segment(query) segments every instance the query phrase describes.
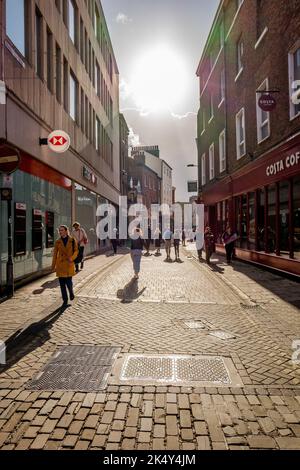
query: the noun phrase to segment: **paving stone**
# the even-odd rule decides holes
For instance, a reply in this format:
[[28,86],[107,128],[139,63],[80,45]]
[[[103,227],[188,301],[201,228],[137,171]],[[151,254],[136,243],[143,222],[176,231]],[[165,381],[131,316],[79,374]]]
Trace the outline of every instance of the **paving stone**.
[[276,442],[272,437],[266,436],[248,436],[247,439],[250,448],[263,449],[274,449],[277,447]]
[[207,436],[198,436],[196,440],[197,440],[197,449],[200,450],[211,450],[211,447],[209,439]]
[[40,450],[44,448],[48,439],[49,439],[49,434],[39,434],[32,443],[30,447],[33,450]]
[[166,416],[166,427],[167,435],[170,436],[175,436],[178,434],[178,430],[177,417],[175,416]]
[[300,438],[294,437],[279,437],[275,439],[280,449],[285,450],[299,450],[300,448]]
[[195,438],[194,437],[192,429],[181,429],[181,436],[182,440],[191,441]]
[[103,435],[95,435],[95,436],[91,444],[92,449],[93,447],[100,448],[104,448],[107,440],[107,436]]

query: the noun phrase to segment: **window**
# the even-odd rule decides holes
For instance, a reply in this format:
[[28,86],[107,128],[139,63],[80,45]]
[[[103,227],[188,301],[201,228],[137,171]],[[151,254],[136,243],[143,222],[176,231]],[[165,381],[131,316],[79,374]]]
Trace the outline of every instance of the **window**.
[[244,51],[244,44],[242,39],[241,37],[237,44],[237,76],[242,72],[243,68],[243,60],[242,62]]
[[69,100],[69,113],[71,118],[75,121],[76,121],[77,113],[77,82],[73,74],[71,73],[70,72],[69,87],[69,93],[70,91]]
[[32,251],[41,250],[43,247],[43,230],[42,215],[42,211],[38,209],[33,209],[32,212]]
[[81,129],[84,134],[85,131],[85,98],[83,89],[81,87]]
[[239,159],[245,155],[246,151],[245,130],[245,112],[243,107],[236,116],[236,135],[237,155],[237,159]]
[[6,2],[6,33],[15,46],[24,57],[25,55],[25,4],[24,0],[10,0]]
[[203,109],[202,116],[202,135],[205,131],[206,127],[206,120],[205,109]]
[[98,62],[96,62],[95,67],[95,87],[97,96],[100,97],[100,68]]
[[220,49],[224,46],[225,40],[225,35],[224,22],[223,20],[220,24]]
[[280,203],[279,210],[279,221],[280,231],[279,235],[280,245],[280,251],[281,255],[289,256],[290,250],[290,244],[289,221],[290,217],[289,204],[289,181],[281,181],[279,184],[279,199]]
[[212,92],[210,95],[210,116],[209,121],[211,121],[213,119],[214,115],[214,100]]
[[63,83],[64,101],[64,108],[66,112],[68,112],[69,106],[69,98],[68,94],[69,88],[68,79],[68,75],[69,71],[68,64],[67,60],[64,58],[63,67]]
[[226,170],[226,147],[225,130],[220,134],[219,139],[219,151],[220,167],[220,171],[221,173]]
[[248,214],[249,219],[248,238],[248,249],[253,250],[257,249],[256,248],[256,226],[255,205],[255,197],[256,197],[254,192],[250,192],[248,196],[249,200],[248,204],[249,208],[249,216]]
[[95,146],[98,153],[99,153],[100,147],[100,132],[101,124],[99,119],[97,116],[95,126]]
[[293,182],[293,217],[294,235],[293,239],[294,243],[293,242],[294,248],[294,255],[296,259],[300,259],[300,177],[296,177]]
[[292,49],[289,55],[289,66],[290,88],[290,95],[291,99],[290,104],[290,118],[292,119],[300,115],[300,44],[298,43],[296,47]]
[[46,231],[46,248],[52,248],[54,245],[54,213],[49,211],[46,211],[45,215]]
[[261,251],[265,251],[265,208],[266,194],[265,189],[262,189],[257,191],[257,229],[258,235],[257,233],[258,243],[258,250]]
[[14,230],[14,256],[25,255],[26,253],[26,204],[20,203],[15,203],[15,207]]
[[201,174],[202,178],[201,179],[202,185],[203,187],[206,183],[206,156],[204,153],[201,158]]
[[225,99],[225,70],[224,68],[221,72],[220,79],[220,105]]
[[95,34],[97,39],[100,45],[101,37],[101,28],[100,15],[97,6],[95,6],[94,23]]
[[209,149],[209,176],[210,180],[213,180],[215,176],[214,156],[214,144],[212,144]]
[[56,79],[55,77],[56,83],[56,96],[59,103],[61,103],[61,50],[58,45],[57,43],[56,45]]
[[85,54],[85,48],[84,27],[82,18],[80,18],[80,55],[82,63],[84,64]]
[[277,216],[276,209],[276,185],[272,185],[268,187],[268,215],[267,238],[267,253],[274,253],[276,249],[277,245],[276,228],[276,220]]
[[[263,141],[270,136],[270,113],[265,111],[260,108],[259,104],[259,100],[261,95],[260,93],[256,93],[256,97],[257,127],[257,135],[258,143],[262,142]],[[266,79],[260,86],[257,91],[262,91],[270,89],[269,88],[268,79]]]
[[43,36],[43,27],[42,23],[43,21],[42,16],[38,9],[36,9],[35,20],[36,29],[35,42],[36,40],[35,47],[35,66],[37,75],[42,79],[43,79],[43,56],[42,52]]
[[69,0],[68,17],[68,23],[69,35],[74,45],[76,44],[76,11],[75,6],[73,0]]
[[53,78],[53,36],[50,30],[47,27],[47,86],[50,92],[54,91],[53,90],[53,84],[52,86]]

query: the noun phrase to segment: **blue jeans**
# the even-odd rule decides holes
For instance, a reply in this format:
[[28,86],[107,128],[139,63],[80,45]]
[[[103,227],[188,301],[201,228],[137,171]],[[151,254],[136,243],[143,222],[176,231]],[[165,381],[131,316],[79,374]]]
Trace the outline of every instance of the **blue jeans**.
[[61,290],[62,298],[64,303],[67,303],[68,301],[67,288],[70,296],[73,295],[73,284],[72,277],[65,278],[61,277],[59,280]]
[[135,274],[137,274],[140,272],[140,268],[142,255],[142,250],[134,249],[135,250],[131,250],[131,257],[133,262],[133,266]]

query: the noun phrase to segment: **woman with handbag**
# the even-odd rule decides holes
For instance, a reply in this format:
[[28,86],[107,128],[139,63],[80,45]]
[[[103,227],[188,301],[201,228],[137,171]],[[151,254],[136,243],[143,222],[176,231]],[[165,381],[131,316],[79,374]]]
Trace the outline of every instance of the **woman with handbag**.
[[63,302],[63,307],[67,307],[68,303],[68,291],[71,302],[75,298],[73,288],[72,278],[75,274],[74,262],[78,255],[78,249],[76,240],[70,236],[68,226],[62,225],[58,228],[60,237],[56,242],[53,253],[52,270],[56,270],[56,274],[59,280]]
[[87,234],[86,233],[84,229],[80,226],[79,222],[74,222],[73,227],[72,235],[75,239],[77,241],[79,253],[77,258],[75,259],[75,263],[76,273],[80,272],[79,271],[79,263],[82,270],[84,266],[84,252],[85,246],[88,242]]

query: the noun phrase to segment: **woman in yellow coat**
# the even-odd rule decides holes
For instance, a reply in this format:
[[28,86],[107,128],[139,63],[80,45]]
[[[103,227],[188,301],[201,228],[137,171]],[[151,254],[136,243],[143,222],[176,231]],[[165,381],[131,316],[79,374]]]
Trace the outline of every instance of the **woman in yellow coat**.
[[70,236],[69,231],[67,226],[61,225],[59,229],[60,238],[56,241],[53,255],[52,270],[56,272],[60,285],[64,308],[68,305],[68,297],[67,290],[69,291],[70,301],[74,300],[75,296],[74,295],[72,278],[75,274],[75,268],[74,261],[78,255],[78,248],[76,240]]

